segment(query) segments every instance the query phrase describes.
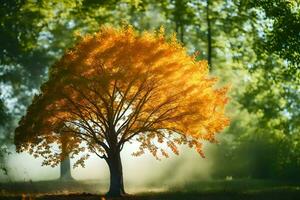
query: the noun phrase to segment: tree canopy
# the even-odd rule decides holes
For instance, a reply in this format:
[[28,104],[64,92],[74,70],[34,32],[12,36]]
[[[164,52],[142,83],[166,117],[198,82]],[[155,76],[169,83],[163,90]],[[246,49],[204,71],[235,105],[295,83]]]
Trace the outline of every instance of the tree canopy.
[[[186,50],[172,37],[169,42],[164,36],[163,31],[153,34],[146,32],[139,35],[130,27],[119,30],[106,27],[96,34],[85,36],[80,43],[66,53],[61,60],[51,68],[49,80],[41,86],[41,94],[35,97],[25,116],[20,122],[19,126],[16,130],[15,140],[18,150],[27,150],[51,158],[51,163],[56,164],[59,159],[47,156],[53,152],[44,150],[50,148],[50,144],[57,142],[61,134],[66,132],[69,136],[69,152],[76,152],[85,148],[79,148],[82,141],[87,143],[88,149],[96,153],[101,157],[106,158],[108,148],[116,144],[121,149],[124,143],[133,139],[140,143],[140,150],[136,155],[143,153],[146,148],[156,157],[160,151],[162,155],[167,156],[166,152],[152,141],[155,137],[159,143],[166,142],[174,153],[178,153],[177,144],[187,144],[202,154],[201,145],[201,140],[215,141],[215,134],[227,126],[229,121],[224,114],[224,107],[227,101],[226,94],[227,88],[222,87],[217,89],[213,87],[217,79],[208,77],[207,65],[205,61],[195,61],[194,57],[186,54]],[[39,148],[34,148],[35,144]]]

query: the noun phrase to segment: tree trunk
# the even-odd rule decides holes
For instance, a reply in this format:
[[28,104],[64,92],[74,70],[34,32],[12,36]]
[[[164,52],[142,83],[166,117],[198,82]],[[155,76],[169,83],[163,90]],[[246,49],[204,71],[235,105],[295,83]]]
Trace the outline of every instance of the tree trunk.
[[207,0],[206,3],[206,13],[207,29],[207,41],[208,43],[207,56],[208,64],[211,71],[212,69],[212,34],[211,27],[210,10],[210,0]]
[[66,156],[62,162],[61,161],[60,168],[60,179],[65,180],[73,180],[71,173],[70,160],[69,156]]
[[122,165],[121,161],[120,152],[119,150],[114,150],[116,151],[111,151],[111,152],[106,160],[110,171],[110,185],[109,190],[107,194],[107,196],[112,197],[118,197],[126,195],[124,188],[123,177]]
[[183,16],[186,9],[185,3],[180,0],[176,0],[175,3],[175,10],[173,16],[174,14],[175,26],[175,30],[178,37],[182,44],[184,43],[184,24],[183,20],[184,16]]
[[63,180],[73,180],[72,176],[71,175],[71,169],[70,158],[68,154],[66,148],[67,150],[67,144],[66,139],[63,134],[61,137],[62,148],[60,168],[60,179]]
[[184,44],[184,24],[181,24],[181,28],[180,37],[181,42]]

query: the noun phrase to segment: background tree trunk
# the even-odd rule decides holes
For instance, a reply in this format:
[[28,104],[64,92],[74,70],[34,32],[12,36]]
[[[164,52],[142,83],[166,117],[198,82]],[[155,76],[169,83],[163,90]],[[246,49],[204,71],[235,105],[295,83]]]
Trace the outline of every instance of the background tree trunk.
[[71,167],[70,160],[69,156],[66,156],[64,160],[61,162],[60,167],[60,179],[65,180],[73,180],[73,178],[71,174]]
[[185,25],[184,20],[184,15],[186,7],[185,2],[182,1],[184,0],[176,0],[175,3],[175,10],[173,14],[174,19],[175,23],[175,29],[176,33],[179,38],[179,39],[183,44],[184,42],[184,29]]
[[123,176],[122,165],[121,161],[120,152],[119,150],[112,150],[107,159],[106,160],[109,167],[110,173],[110,186],[107,196],[114,197],[124,196],[126,194],[124,189]]
[[62,148],[62,160],[60,166],[60,179],[63,180],[73,180],[71,173],[71,167],[70,158],[67,152],[66,148],[66,139],[65,139],[63,134],[61,138]]
[[212,36],[211,27],[210,10],[210,0],[207,0],[206,3],[206,14],[207,30],[207,56],[208,64],[211,71],[212,69]]

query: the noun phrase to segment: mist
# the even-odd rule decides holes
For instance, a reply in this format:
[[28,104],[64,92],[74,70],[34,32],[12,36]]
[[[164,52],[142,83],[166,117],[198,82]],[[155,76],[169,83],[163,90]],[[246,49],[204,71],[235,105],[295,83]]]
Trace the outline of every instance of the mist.
[[[202,158],[199,154],[192,149],[184,146],[180,147],[180,153],[178,156],[170,153],[170,157],[159,160],[155,159],[150,153],[145,153],[144,155],[137,157],[131,155],[137,148],[137,144],[132,143],[125,146],[121,154],[123,164],[124,182],[125,180],[126,189],[129,192],[133,193],[141,191],[162,191],[184,185],[189,182],[197,180],[198,181],[202,181],[211,180],[211,175],[213,167],[213,152],[215,148],[214,144],[205,144],[204,147],[206,158]],[[12,153],[7,159],[8,176],[1,174],[1,180],[12,182],[20,182],[54,180],[59,178],[60,174],[59,165],[53,168],[49,166],[41,166],[43,159],[41,158],[35,158],[27,153]],[[105,191],[109,185],[109,171],[105,160],[99,158],[95,155],[91,154],[90,158],[85,161],[85,167],[80,167],[72,168],[71,172],[72,176],[75,180],[95,182],[107,187],[98,189]],[[71,159],[71,164],[75,163],[75,159]]]

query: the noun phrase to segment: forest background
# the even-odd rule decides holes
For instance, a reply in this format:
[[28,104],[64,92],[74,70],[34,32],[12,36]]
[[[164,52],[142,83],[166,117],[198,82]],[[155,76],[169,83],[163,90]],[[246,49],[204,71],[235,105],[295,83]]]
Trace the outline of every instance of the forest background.
[[165,27],[166,33],[170,35],[175,32],[178,38],[191,54],[199,50],[198,59],[207,59],[211,74],[221,77],[221,84],[231,84],[230,104],[227,108],[227,112],[231,119],[231,125],[218,137],[219,143],[208,148],[207,160],[211,163],[210,176],[215,179],[234,178],[298,180],[300,176],[300,43],[300,2],[296,0],[162,0],[59,0],[19,0],[9,1],[1,0],[0,17],[0,157],[2,173],[8,177],[12,174],[7,162],[14,153],[13,142],[13,132],[20,118],[24,114],[34,95],[38,93],[40,85],[46,81],[49,67],[69,48],[75,44],[79,36],[98,31],[101,25],[109,24],[118,27],[127,22],[139,30],[158,30],[161,26]]

